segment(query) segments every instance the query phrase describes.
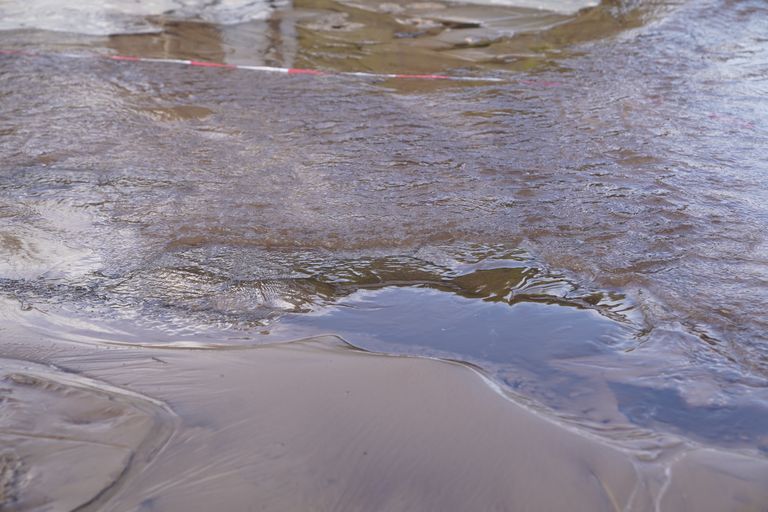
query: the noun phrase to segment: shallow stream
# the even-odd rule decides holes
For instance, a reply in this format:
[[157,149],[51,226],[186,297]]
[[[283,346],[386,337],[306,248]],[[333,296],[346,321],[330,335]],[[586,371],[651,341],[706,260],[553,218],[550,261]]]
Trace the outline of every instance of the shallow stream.
[[[685,447],[704,447],[742,456],[761,467],[756,488],[766,483],[768,443],[768,206],[768,5],[758,0],[505,1],[469,3],[354,0],[301,0],[294,2],[72,2],[34,1],[1,3],[0,9],[0,166],[0,355],[9,369],[26,362],[94,378],[115,366],[143,353],[163,361],[163,349],[243,349],[322,335],[338,336],[359,350],[463,361],[487,376],[513,399],[570,428],[640,454],[640,460],[663,460]],[[157,449],[144,442],[152,428],[169,436],[179,425],[135,421],[130,414],[161,417],[175,405],[157,378],[150,384],[98,391],[122,404],[111,427],[135,435],[133,462]],[[336,71],[456,75],[478,80],[462,81],[291,75],[101,59],[109,54]],[[0,499],[24,509],[20,456],[11,456],[20,428],[0,430],[3,451]],[[62,507],[105,506],[117,485],[92,481],[98,500],[48,498]],[[87,425],[99,406],[73,392],[71,413]],[[124,453],[116,449],[103,459],[119,478],[131,476]],[[26,415],[36,416],[33,393],[18,398]],[[169,387],[188,377],[168,370]],[[230,399],[237,404],[242,390],[232,389]]]

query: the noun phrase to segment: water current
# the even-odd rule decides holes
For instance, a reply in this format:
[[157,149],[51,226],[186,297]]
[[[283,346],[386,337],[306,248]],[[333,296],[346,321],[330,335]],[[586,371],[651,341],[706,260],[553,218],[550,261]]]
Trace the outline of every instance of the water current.
[[[0,430],[0,500],[24,510],[55,502],[60,509],[130,510],[121,486],[187,419],[174,405],[189,377],[170,368],[165,382],[141,363],[132,378],[119,368],[144,354],[158,361],[187,348],[227,353],[324,335],[366,351],[460,361],[479,371],[515,401],[583,434],[638,453],[641,460],[666,460],[686,446],[719,450],[759,466],[758,487],[768,488],[768,181],[768,5],[758,0],[676,0],[419,2],[360,0],[107,2],[32,1],[0,3],[0,155],[0,350],[7,388],[20,408]],[[72,413],[100,440],[77,453],[105,460],[103,473],[76,493],[54,476],[26,495],[19,475],[35,464],[47,467],[47,447],[28,439],[16,450],[21,423],[54,425],[38,436],[55,439]],[[476,78],[468,81],[309,76],[102,59],[110,54],[371,73],[437,73]],[[63,393],[40,420],[37,393]],[[23,392],[35,378],[57,383]],[[183,510],[190,504],[167,502],[156,509]],[[148,496],[169,489],[135,484]],[[626,510],[647,506],[628,497]],[[156,510],[146,499],[139,509]]]

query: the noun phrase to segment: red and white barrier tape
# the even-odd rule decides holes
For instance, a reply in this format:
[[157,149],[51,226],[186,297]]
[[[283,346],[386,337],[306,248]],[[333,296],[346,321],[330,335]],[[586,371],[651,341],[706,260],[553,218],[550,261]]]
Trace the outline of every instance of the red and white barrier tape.
[[80,54],[58,53],[47,54],[17,50],[0,50],[0,55],[35,57],[55,56],[65,58],[101,58],[116,61],[181,65],[195,67],[230,69],[296,75],[331,76],[344,76],[377,79],[401,79],[434,80],[478,82],[499,82],[516,83],[530,86],[549,87],[559,86],[558,82],[534,80],[519,80],[490,76],[463,76],[432,74],[371,73],[367,72],[332,71],[323,71],[301,68],[285,68],[268,66],[242,65],[179,59],[156,58],[118,55],[102,56],[91,54]]

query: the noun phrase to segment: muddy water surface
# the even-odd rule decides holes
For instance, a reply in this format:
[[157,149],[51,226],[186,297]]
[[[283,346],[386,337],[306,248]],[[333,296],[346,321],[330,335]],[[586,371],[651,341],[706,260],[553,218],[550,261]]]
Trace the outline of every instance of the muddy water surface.
[[[0,7],[1,48],[27,52],[0,55],[0,331],[3,361],[0,500],[8,509],[185,510],[229,501],[233,510],[257,501],[270,510],[572,509],[578,501],[582,510],[761,510],[768,506],[768,346],[765,334],[768,274],[765,95],[768,91],[768,9],[758,1],[473,3],[308,0],[290,4],[150,2],[140,6],[9,2]],[[114,54],[347,71],[430,73],[502,77],[505,82],[441,82],[295,76],[98,59]],[[462,363],[375,356],[365,351]]]

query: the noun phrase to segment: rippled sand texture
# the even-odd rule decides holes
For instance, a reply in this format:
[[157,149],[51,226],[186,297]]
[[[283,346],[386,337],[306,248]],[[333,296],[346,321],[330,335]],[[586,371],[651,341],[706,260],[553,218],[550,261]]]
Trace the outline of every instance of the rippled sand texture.
[[[767,119],[768,51],[763,0],[623,1],[494,1],[489,5],[441,1],[307,0],[284,2],[154,0],[141,3],[32,0],[0,3],[0,47],[25,51],[0,54],[0,508],[11,510],[466,510],[761,511],[768,509],[768,255]],[[113,54],[347,71],[492,75],[505,81],[448,82],[273,74],[102,59]]]

